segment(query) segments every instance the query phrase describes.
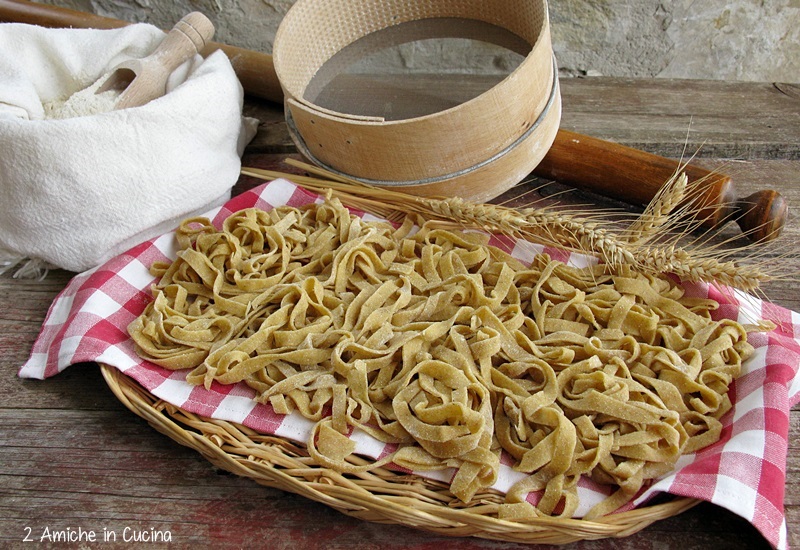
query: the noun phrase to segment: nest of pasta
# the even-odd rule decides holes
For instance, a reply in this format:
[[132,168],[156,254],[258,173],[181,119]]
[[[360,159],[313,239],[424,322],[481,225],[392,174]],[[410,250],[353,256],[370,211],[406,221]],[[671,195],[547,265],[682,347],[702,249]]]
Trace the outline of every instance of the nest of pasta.
[[[444,490],[454,497],[450,504],[516,526],[544,518],[570,521],[580,506],[577,488],[580,478],[611,487],[609,496],[581,515],[594,522],[627,504],[653,479],[672,470],[680,456],[716,442],[721,432],[720,418],[732,407],[726,392],[753,348],[747,343],[747,328],[732,320],[714,320],[715,300],[688,297],[673,278],[600,263],[575,268],[538,253],[530,265],[521,264],[479,232],[457,231],[411,217],[398,224],[364,221],[330,197],[324,203],[264,211],[250,208],[231,215],[219,230],[206,219],[186,219],[177,232],[180,251],[175,262],[152,266],[160,281],[153,287],[154,299],[128,329],[142,357],[167,369],[186,370],[188,382],[200,385],[245,383],[280,415],[298,412],[315,423],[303,451],[319,469],[364,480],[377,472],[391,477],[445,470],[454,472]],[[356,427],[392,449],[379,460],[361,460],[349,435]],[[507,492],[488,497],[502,463],[510,465],[521,477]],[[581,539],[573,533],[550,543]],[[516,536],[501,539],[545,542]],[[620,532],[632,527],[619,520]]]

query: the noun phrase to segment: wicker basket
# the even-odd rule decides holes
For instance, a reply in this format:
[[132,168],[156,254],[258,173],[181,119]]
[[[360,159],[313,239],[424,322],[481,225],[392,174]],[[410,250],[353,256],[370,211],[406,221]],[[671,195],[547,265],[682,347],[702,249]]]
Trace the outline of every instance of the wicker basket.
[[450,493],[447,484],[416,476],[380,468],[357,476],[345,475],[317,465],[310,459],[304,447],[282,438],[258,433],[239,424],[201,417],[169,404],[155,397],[113,366],[101,365],[102,374],[114,394],[124,405],[159,431],[179,443],[196,450],[217,467],[238,475],[250,478],[263,485],[294,493],[329,506],[347,515],[371,522],[398,524],[450,536],[470,536],[500,541],[547,544],[564,544],[581,540],[628,536],[659,520],[679,514],[699,503],[697,499],[679,498],[591,520],[542,517],[523,522],[497,519],[495,512],[504,496],[494,491],[481,492],[466,506]]

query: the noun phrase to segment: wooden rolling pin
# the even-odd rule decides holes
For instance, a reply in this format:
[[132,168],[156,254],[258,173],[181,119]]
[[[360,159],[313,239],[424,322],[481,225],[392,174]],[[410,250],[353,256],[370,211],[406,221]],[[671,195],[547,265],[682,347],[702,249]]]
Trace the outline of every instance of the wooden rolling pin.
[[760,190],[746,197],[738,197],[730,176],[693,165],[681,165],[676,161],[619,144],[560,129],[550,149],[533,173],[537,176],[550,179],[639,206],[647,205],[667,180],[674,176],[679,169],[686,174],[689,182],[698,182],[703,192],[694,205],[703,207],[696,215],[704,227],[713,228],[719,227],[734,219],[750,240],[758,242],[771,241],[780,235],[788,216],[788,204],[779,192],[772,190]]
[[[538,167],[534,170],[534,174],[615,198],[634,205],[646,205],[662,186],[679,168],[687,174],[690,182],[700,181],[703,191],[701,200],[704,207],[698,215],[704,226],[714,228],[735,219],[749,239],[759,242],[771,241],[780,234],[788,216],[788,206],[783,197],[775,190],[762,190],[744,198],[737,197],[730,177],[692,165],[681,166],[676,161],[625,146],[560,129],[550,150]],[[13,21],[49,27],[117,28],[131,24],[124,21],[23,0],[0,0],[0,21]],[[244,89],[251,96],[282,103],[283,96],[271,55],[212,42],[200,53],[207,55],[220,48],[227,54]]]

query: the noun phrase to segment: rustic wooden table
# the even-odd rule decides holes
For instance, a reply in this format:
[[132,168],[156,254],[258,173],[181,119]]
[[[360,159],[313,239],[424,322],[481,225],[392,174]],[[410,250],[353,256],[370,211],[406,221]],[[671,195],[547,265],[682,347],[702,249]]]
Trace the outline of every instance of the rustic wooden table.
[[[200,544],[221,547],[410,549],[453,547],[462,549],[515,548],[522,545],[474,539],[451,539],[400,526],[372,524],[353,519],[318,504],[218,470],[195,452],[179,446],[124,408],[107,387],[96,364],[77,365],[47,381],[20,380],[15,372],[26,359],[51,301],[73,275],[55,269],[42,280],[13,279],[9,273],[0,277],[0,512],[0,547],[23,547],[29,539],[44,547],[64,546],[48,543],[48,533],[67,530],[93,532],[98,540],[113,532],[122,546],[124,532],[139,537],[169,533],[174,547]],[[800,87],[793,85],[597,78],[563,80],[563,128],[673,157],[698,151],[697,165],[723,168],[732,176],[741,196],[762,188],[777,188],[793,206],[800,205]],[[678,516],[657,523],[625,539],[574,543],[575,548],[766,548],[766,542],[748,522],[714,505],[702,504]],[[247,150],[244,164],[275,167],[293,150],[278,106],[247,102],[246,111],[262,119],[259,135]],[[792,411],[785,501],[790,546],[800,546],[800,407]],[[773,302],[800,312],[800,285],[776,281],[763,289]],[[780,240],[797,252],[800,229],[795,215]],[[563,201],[604,203],[602,199],[578,191],[560,196]],[[785,260],[789,269],[800,274],[800,258]],[[235,192],[256,184],[242,177]]]

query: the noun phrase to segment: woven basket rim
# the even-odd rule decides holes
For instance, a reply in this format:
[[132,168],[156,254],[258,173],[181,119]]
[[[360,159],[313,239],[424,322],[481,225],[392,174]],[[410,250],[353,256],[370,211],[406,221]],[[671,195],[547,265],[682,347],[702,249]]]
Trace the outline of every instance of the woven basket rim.
[[415,475],[380,469],[377,475],[372,472],[356,476],[347,476],[313,463],[306,453],[303,445],[278,436],[264,435],[237,423],[207,418],[190,412],[159,399],[115,367],[101,363],[101,372],[107,384],[118,400],[132,412],[145,420],[155,429],[182,445],[192,448],[217,467],[234,474],[249,478],[262,485],[294,493],[329,506],[347,515],[368,521],[401,525],[443,535],[459,537],[468,536],[498,541],[545,544],[565,544],[577,541],[629,536],[660,520],[677,515],[700,503],[698,499],[680,497],[591,520],[572,518],[540,517],[522,522],[501,519],[483,512],[493,506],[481,505],[471,508],[458,508],[443,502],[440,497],[449,493],[445,484]]

